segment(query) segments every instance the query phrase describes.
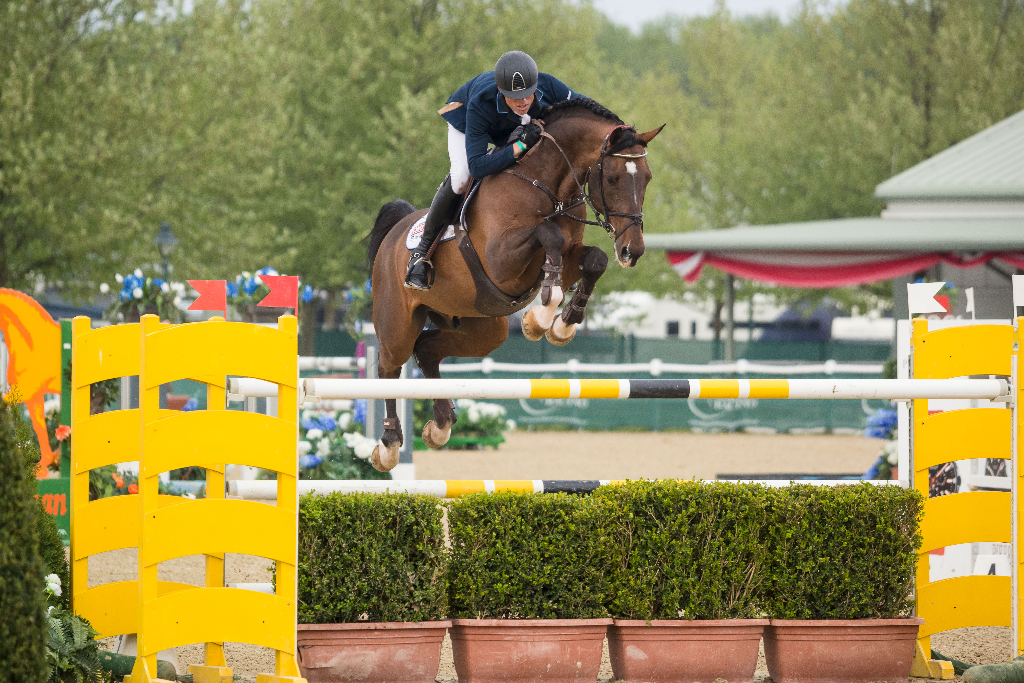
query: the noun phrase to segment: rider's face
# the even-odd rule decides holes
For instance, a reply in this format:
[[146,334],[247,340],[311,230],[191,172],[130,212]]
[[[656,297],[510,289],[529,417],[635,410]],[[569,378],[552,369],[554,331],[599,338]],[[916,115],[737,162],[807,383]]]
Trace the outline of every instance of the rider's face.
[[533,94],[525,98],[517,99],[512,99],[505,97],[506,104],[517,114],[521,116],[527,113],[535,99],[535,95]]

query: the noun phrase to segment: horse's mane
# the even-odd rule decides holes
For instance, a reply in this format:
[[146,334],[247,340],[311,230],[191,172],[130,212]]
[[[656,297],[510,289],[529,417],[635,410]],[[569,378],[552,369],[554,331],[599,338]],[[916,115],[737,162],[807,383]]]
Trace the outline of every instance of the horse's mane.
[[[620,125],[626,125],[620,117],[596,101],[586,97],[579,97],[574,99],[561,101],[543,108],[539,117],[546,123],[550,123],[566,116],[587,112]],[[644,142],[637,137],[637,132],[633,126],[622,129],[621,138],[608,149],[608,153],[613,153],[637,145],[647,146]]]

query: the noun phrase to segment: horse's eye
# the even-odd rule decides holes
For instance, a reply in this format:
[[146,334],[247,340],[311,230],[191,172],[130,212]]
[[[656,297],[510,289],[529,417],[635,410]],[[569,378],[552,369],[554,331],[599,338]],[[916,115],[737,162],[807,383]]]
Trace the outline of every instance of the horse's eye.
[[612,176],[607,176],[606,179],[608,184],[614,186],[616,183],[616,178]]

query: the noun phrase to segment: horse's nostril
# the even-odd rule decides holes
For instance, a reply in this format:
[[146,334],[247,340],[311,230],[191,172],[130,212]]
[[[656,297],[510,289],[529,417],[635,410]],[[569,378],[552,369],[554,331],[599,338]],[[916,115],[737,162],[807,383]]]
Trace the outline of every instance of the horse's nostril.
[[628,261],[630,256],[628,245],[622,247],[621,252],[621,261]]

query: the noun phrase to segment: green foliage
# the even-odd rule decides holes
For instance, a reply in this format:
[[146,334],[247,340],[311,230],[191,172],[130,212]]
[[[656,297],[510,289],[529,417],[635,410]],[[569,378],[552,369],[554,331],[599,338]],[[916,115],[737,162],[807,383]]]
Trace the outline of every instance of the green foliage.
[[100,651],[95,637],[99,633],[93,629],[88,621],[58,606],[51,609],[47,618],[49,629],[46,641],[47,659],[50,669],[47,683],[101,683],[100,661]]
[[854,486],[821,487],[809,485],[797,485],[770,491],[770,503],[765,515],[768,581],[765,590],[766,612],[775,619],[801,619],[892,618],[910,613],[918,550],[922,540],[920,529],[924,500],[919,492],[894,486],[877,486],[865,483]]
[[[447,450],[474,450],[484,448],[482,444],[473,442],[472,439],[488,439],[493,446],[504,442],[503,433],[513,427],[505,417],[506,412],[504,407],[498,404],[468,399],[458,399],[456,403],[457,421],[451,428],[452,441],[441,448]],[[433,420],[433,399],[417,399],[414,404],[414,433],[420,435],[427,421]],[[471,440],[460,443],[460,438]]]
[[55,574],[64,588],[58,605],[65,609],[70,609],[71,584],[70,579],[70,569],[64,545],[55,518],[46,512],[41,500],[38,504],[37,517],[37,526],[40,554],[43,566],[43,571],[45,575]]
[[39,553],[38,521],[35,516],[41,513],[40,506],[33,498],[36,493],[34,474],[34,459],[24,451],[32,443],[27,435],[18,436],[18,408],[13,398],[10,403],[0,401],[0,540],[0,660],[4,680],[13,683],[41,683],[45,678],[46,657],[44,648],[46,632],[43,586],[43,566]]
[[762,615],[766,549],[764,516],[771,490],[755,485],[669,481],[630,482],[598,489],[592,496],[606,504],[606,537],[610,587],[607,602],[611,614],[619,619],[710,619],[755,618]]
[[447,614],[446,557],[442,524],[442,510],[438,500],[429,496],[397,494],[335,494],[325,496],[306,494],[300,499],[298,554],[298,623],[340,623],[364,620],[379,622],[404,621],[409,622],[430,621],[445,618]]
[[564,494],[528,494],[496,493],[471,495],[447,504],[451,549],[450,598],[451,617],[460,618],[594,618],[607,616],[603,602],[609,584],[600,559],[604,507],[595,499]]

